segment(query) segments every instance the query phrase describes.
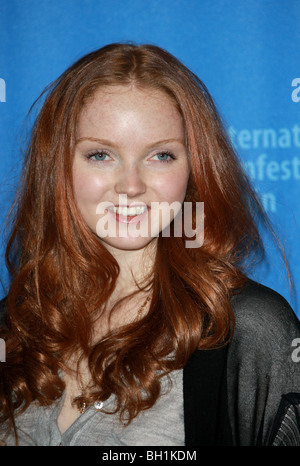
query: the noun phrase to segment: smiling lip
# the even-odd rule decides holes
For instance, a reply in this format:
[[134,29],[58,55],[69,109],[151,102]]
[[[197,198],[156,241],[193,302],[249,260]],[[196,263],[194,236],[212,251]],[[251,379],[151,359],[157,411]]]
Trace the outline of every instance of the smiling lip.
[[135,224],[141,221],[148,213],[150,207],[144,204],[142,205],[131,205],[129,206],[115,206],[108,208],[108,212],[112,214],[115,218],[117,222],[128,224],[130,223]]

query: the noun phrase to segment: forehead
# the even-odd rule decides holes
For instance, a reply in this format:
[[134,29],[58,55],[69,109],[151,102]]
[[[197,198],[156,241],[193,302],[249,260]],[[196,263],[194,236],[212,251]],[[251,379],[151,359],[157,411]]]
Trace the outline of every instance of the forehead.
[[87,98],[82,110],[87,111],[100,103],[106,105],[117,101],[125,103],[132,99],[139,100],[143,100],[150,99],[154,104],[155,100],[158,103],[162,101],[173,107],[176,107],[176,102],[167,91],[161,89],[148,87],[143,87],[133,82],[126,85],[105,85],[100,87]]
[[145,89],[132,85],[122,86],[108,86],[102,87],[95,92],[85,104],[80,114],[78,130],[81,137],[83,132],[90,132],[98,128],[114,130],[121,129],[125,130],[132,126],[141,129],[139,130],[178,132],[183,130],[182,120],[181,116],[174,101],[167,93],[160,90],[147,88]]

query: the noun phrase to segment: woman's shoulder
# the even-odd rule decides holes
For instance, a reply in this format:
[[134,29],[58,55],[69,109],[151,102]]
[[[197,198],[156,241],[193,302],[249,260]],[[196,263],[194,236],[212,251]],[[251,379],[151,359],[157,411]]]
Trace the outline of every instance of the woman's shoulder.
[[279,318],[289,315],[295,314],[290,305],[284,297],[276,291],[266,286],[249,279],[248,279],[243,287],[234,293],[231,298],[231,303],[237,317],[246,313],[248,315],[253,313],[253,317],[261,318],[270,314],[274,317],[276,316]]
[[285,334],[300,336],[300,323],[295,313],[285,298],[274,290],[268,287],[249,279],[243,288],[234,294],[231,298],[231,303],[235,317],[236,333],[245,335],[245,331],[257,340],[260,336],[265,337],[269,335],[273,339],[277,337],[283,338]]

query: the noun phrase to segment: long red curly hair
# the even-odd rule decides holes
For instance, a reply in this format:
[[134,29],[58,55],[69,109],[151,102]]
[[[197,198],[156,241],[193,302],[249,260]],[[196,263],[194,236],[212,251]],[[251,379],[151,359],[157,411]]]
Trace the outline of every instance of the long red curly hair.
[[[177,59],[162,49],[153,45],[111,44],[87,55],[70,67],[47,90],[42,107],[34,125],[25,161],[21,187],[18,193],[14,219],[6,254],[11,281],[6,303],[6,322],[1,334],[6,341],[6,362],[0,365],[1,374],[0,395],[1,420],[13,419],[17,408],[24,410],[34,401],[47,406],[62,395],[65,387],[58,370],[64,370],[67,357],[79,348],[87,358],[95,386],[89,400],[105,400],[113,393],[117,401],[116,410],[122,419],[129,423],[139,412],[152,406],[160,395],[160,377],[175,369],[183,368],[195,350],[212,348],[224,343],[234,327],[234,318],[230,304],[230,295],[245,282],[245,265],[253,252],[262,248],[253,212],[262,213],[260,204],[239,163],[211,97],[201,81]],[[184,237],[159,237],[153,272],[146,285],[152,288],[152,299],[149,311],[142,320],[115,329],[99,341],[91,344],[93,321],[108,300],[115,286],[119,271],[118,264],[85,224],[75,203],[72,184],[72,163],[78,118],[85,103],[100,86],[132,83],[143,88],[159,89],[172,98],[182,116],[191,171],[186,197],[189,202],[204,202],[205,216],[204,243],[200,248],[186,248]]]

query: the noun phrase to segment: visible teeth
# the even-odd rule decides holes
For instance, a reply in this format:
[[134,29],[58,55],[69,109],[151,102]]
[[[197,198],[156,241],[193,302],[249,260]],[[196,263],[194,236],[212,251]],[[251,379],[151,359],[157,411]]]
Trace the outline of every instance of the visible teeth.
[[142,214],[147,210],[147,206],[126,207],[118,207],[114,206],[113,209],[114,212],[120,215],[127,216],[134,216]]

